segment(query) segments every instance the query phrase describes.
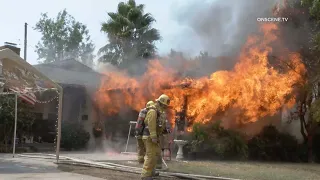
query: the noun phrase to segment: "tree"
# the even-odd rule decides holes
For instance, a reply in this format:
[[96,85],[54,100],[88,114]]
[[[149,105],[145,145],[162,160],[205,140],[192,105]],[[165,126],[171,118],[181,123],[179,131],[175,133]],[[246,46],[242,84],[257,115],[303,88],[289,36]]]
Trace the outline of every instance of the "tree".
[[36,47],[36,51],[39,57],[38,59],[39,61],[48,62],[58,61],[73,58],[89,66],[92,66],[94,57],[93,52],[95,48],[90,38],[89,33],[87,26],[75,20],[73,16],[69,15],[66,10],[62,10],[64,11],[59,12],[56,19],[49,18],[46,12],[41,14],[41,18],[36,24],[34,28],[35,30],[39,31],[42,35],[41,41],[39,41]]
[[[308,8],[310,17],[310,21],[312,24],[311,42],[309,63],[308,63],[310,71],[309,72],[309,82],[307,91],[309,96],[309,100],[307,104],[307,108],[309,109],[309,120],[305,128],[307,132],[307,137],[309,156],[309,161],[313,161],[313,151],[312,153],[313,145],[313,138],[319,125],[319,116],[320,86],[320,75],[319,71],[320,67],[320,57],[319,59],[320,51],[320,30],[319,26],[320,20],[320,2],[316,0],[302,0],[301,2],[304,7]],[[312,103],[312,99],[316,100]]]
[[100,62],[108,62],[119,67],[126,67],[135,60],[143,59],[147,59],[155,55],[156,51],[156,47],[154,43],[161,39],[158,29],[152,28],[152,23],[156,21],[150,13],[144,13],[144,4],[137,5],[135,0],[130,0],[126,3],[122,2],[118,4],[117,13],[109,12],[108,14],[110,18],[107,22],[103,23],[101,30],[107,34],[109,41],[110,42],[99,50],[99,54],[102,55],[99,59]]
[[[298,51],[306,68],[306,74],[301,75],[306,79],[305,84],[300,84],[297,88],[298,91],[296,100],[297,102],[297,108],[292,114],[292,119],[298,119],[300,122],[300,131],[304,140],[304,144],[308,147],[308,157],[310,162],[313,161],[312,148],[313,137],[318,124],[315,119],[318,117],[317,108],[318,103],[313,103],[313,100],[318,100],[320,93],[320,76],[319,72],[320,38],[319,27],[318,25],[320,21],[320,2],[313,0],[294,0],[290,1],[285,1],[285,7],[280,12],[280,17],[288,17],[290,21],[281,25],[280,27],[282,31],[282,36],[286,44],[299,44],[300,49]],[[293,39],[291,30],[294,29],[296,33]],[[304,37],[302,38],[295,38],[297,37]]]
[[[0,98],[1,98],[0,103],[0,141],[4,143],[7,149],[8,141],[8,140],[12,140],[13,136],[14,127],[15,109],[15,99],[14,95],[1,95]],[[17,127],[17,137],[25,135],[26,136],[30,135],[31,131],[31,128],[35,119],[35,118],[34,114],[30,112],[30,106],[19,99],[18,98]]]

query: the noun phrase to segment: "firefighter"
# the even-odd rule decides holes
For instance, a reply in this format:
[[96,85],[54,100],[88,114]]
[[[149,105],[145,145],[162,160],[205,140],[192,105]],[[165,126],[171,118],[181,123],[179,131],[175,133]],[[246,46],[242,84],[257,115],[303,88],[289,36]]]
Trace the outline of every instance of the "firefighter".
[[[165,135],[169,134],[170,132],[170,127],[168,122],[167,117],[166,111],[161,111],[160,113],[159,124],[158,129],[159,143],[161,150],[162,151],[160,152],[164,152],[165,140]],[[156,169],[162,169],[162,158],[161,153],[160,154],[157,159],[157,162]]]
[[144,121],[145,116],[149,108],[154,105],[154,103],[153,101],[149,101],[146,105],[146,108],[142,109],[139,114],[139,116],[137,122],[136,128],[136,132],[135,136],[137,140],[137,153],[138,157],[137,158],[139,163],[142,164],[144,163],[145,150],[145,146],[142,139],[143,124],[144,123],[139,121]]
[[143,132],[143,136],[142,138],[146,148],[146,156],[143,167],[141,175],[142,179],[147,180],[151,180],[154,173],[154,170],[156,166],[159,156],[161,156],[161,150],[159,142],[159,135],[162,134],[158,131],[162,128],[160,124],[160,119],[161,113],[165,112],[170,103],[170,99],[167,95],[163,94],[157,99],[156,98],[156,103],[153,105],[147,113],[145,120],[144,119],[145,127]]

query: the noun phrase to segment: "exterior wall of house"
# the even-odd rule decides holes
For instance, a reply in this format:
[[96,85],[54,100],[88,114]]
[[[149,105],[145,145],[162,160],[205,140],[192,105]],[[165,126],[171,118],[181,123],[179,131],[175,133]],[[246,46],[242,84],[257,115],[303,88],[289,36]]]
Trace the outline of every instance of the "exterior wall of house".
[[[86,131],[90,133],[90,140],[87,147],[95,147],[97,144],[92,132],[93,127],[93,123],[100,119],[101,115],[97,109],[93,107],[92,94],[96,93],[96,89],[100,82],[100,77],[101,75],[90,68],[77,61],[71,59],[69,60],[63,60],[45,64],[35,65],[37,69],[53,80],[60,83],[64,90],[63,100],[63,104],[62,121],[70,121],[79,123],[83,125]],[[56,104],[41,104],[35,108],[38,113],[38,116],[42,118],[46,118],[50,116],[50,113],[53,113],[57,114]],[[50,110],[53,108],[53,112]],[[55,121],[56,119],[52,120]]]
[[[56,99],[48,103],[36,103],[34,108],[33,111],[34,112],[39,114],[44,119],[49,119],[56,120],[57,118],[57,113],[58,99]],[[53,99],[53,98],[58,95],[54,92],[45,92],[38,97],[38,99],[41,101],[47,101]]]
[[[30,138],[25,137],[26,141],[25,143],[32,143],[39,140],[39,136],[45,142],[53,142],[56,132],[55,123],[56,125],[57,117],[58,117],[57,112],[58,100],[56,99],[48,103],[36,103],[34,107],[30,110],[35,114],[36,120],[33,126],[34,133],[34,137],[30,137]],[[45,101],[49,100],[53,98],[58,95],[54,92],[45,92],[40,95],[37,95],[38,100],[41,101]],[[41,137],[41,136],[45,136],[46,137]]]
[[90,95],[91,93],[86,89],[85,101],[84,102],[81,106],[80,109],[81,109],[79,115],[79,121],[83,126],[86,131],[89,132],[90,136],[89,143],[88,141],[87,149],[91,150],[94,146],[95,148],[95,139],[92,131],[93,125],[92,125],[95,119],[94,111],[95,111],[92,104],[92,99]]
[[[63,108],[63,114],[62,121],[65,121],[81,123],[84,127],[86,131],[90,133],[91,140],[93,136],[92,133],[92,123],[94,118],[93,113],[94,109],[92,107],[92,102],[91,97],[87,91],[82,87],[64,87]],[[36,103],[34,109],[33,107],[33,112],[36,113],[37,119],[52,121],[55,125],[57,119],[58,109],[57,110],[58,103],[57,99],[49,103],[42,104]],[[49,93],[51,92],[44,92],[39,98],[40,101],[48,100],[51,99],[57,95],[55,92]],[[53,128],[52,132],[53,134],[55,130]]]

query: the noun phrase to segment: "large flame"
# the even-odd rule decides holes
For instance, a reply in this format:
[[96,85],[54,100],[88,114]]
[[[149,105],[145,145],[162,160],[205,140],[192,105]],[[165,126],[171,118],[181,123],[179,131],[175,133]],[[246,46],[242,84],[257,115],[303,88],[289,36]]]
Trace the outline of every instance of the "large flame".
[[124,73],[106,72],[106,76],[102,79],[100,90],[95,94],[99,105],[108,116],[119,112],[122,107],[128,106],[135,110],[139,110],[144,107],[147,101],[153,100],[162,93],[167,94],[171,99],[171,105],[174,110],[180,111],[183,105],[185,96],[188,96],[187,111],[187,117],[193,122],[206,123],[213,120],[213,117],[219,112],[223,112],[229,109],[236,109],[238,113],[234,122],[241,123],[255,122],[260,118],[269,115],[273,115],[278,112],[281,107],[285,106],[290,106],[294,104],[294,98],[290,95],[293,91],[293,86],[297,83],[303,83],[302,75],[306,72],[304,66],[301,62],[299,54],[290,53],[283,57],[278,57],[291,66],[282,72],[269,65],[268,57],[273,52],[270,44],[277,40],[275,33],[278,25],[271,23],[262,25],[261,30],[264,36],[255,36],[249,37],[239,56],[238,62],[232,71],[218,71],[207,77],[195,79],[180,77],[178,72],[162,65],[160,60],[154,60],[149,62],[148,69],[144,75],[136,78],[130,77]]

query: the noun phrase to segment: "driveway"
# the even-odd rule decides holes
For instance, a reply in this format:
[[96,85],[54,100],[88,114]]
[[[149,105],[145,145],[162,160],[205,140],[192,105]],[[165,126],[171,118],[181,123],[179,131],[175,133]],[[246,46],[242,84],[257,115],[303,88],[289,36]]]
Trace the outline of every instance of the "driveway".
[[57,165],[53,163],[53,160],[39,159],[24,158],[18,157],[12,158],[12,155],[8,154],[0,154],[0,180],[21,180],[19,179],[28,180],[61,180],[59,179],[68,180],[103,180],[103,179],[90,176],[77,174],[73,173],[63,172],[57,169]]

